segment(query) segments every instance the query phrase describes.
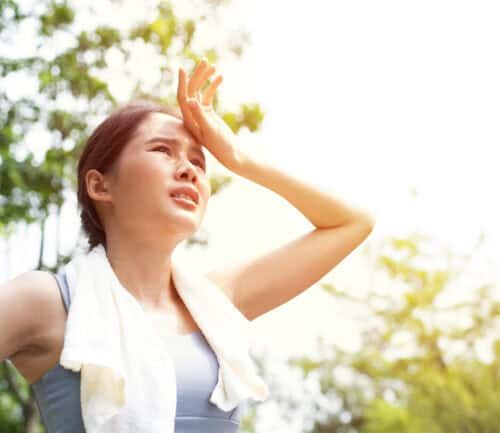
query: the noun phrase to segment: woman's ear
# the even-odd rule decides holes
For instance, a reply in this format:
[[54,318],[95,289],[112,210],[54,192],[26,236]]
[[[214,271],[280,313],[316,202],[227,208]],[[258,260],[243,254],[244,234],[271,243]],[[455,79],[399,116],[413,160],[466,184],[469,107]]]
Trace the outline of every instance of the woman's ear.
[[87,191],[88,196],[93,200],[99,202],[112,202],[112,197],[110,191],[109,185],[109,181],[106,176],[105,176],[96,169],[91,169],[87,171],[85,176]]

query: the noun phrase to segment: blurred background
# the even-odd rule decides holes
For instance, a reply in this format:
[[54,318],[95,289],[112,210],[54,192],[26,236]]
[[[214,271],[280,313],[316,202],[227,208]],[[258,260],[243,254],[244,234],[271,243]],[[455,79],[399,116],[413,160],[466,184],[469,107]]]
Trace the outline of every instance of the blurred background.
[[[56,270],[87,244],[80,226],[76,197],[76,162],[87,136],[115,105],[140,96],[175,105],[178,66],[189,70],[205,55],[224,77],[215,102],[217,111],[240,138],[241,148],[356,205],[371,210],[377,225],[367,239],[318,283],[280,307],[255,320],[253,354],[272,393],[267,401],[247,404],[240,432],[388,433],[498,432],[500,385],[500,223],[498,158],[500,101],[500,5],[494,1],[420,1],[282,2],[231,0],[194,1],[84,0],[0,0],[0,282],[31,269]],[[178,248],[200,268],[208,269],[279,247],[313,228],[284,198],[227,170],[207,152],[213,194],[201,229]],[[31,389],[8,360],[0,364],[0,432],[44,432]]]

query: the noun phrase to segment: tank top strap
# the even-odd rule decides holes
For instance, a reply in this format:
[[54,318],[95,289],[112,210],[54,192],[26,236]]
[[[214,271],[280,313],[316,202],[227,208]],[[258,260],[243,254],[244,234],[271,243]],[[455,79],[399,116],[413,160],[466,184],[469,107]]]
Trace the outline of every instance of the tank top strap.
[[67,313],[71,302],[71,300],[69,288],[67,280],[66,275],[63,269],[60,269],[58,272],[53,274],[57,282],[64,304],[64,306],[66,310]]

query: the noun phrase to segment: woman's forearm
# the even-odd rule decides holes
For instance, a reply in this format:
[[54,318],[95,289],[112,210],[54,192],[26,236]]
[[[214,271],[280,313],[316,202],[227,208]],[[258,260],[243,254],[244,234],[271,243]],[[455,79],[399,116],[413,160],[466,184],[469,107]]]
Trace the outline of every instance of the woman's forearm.
[[266,161],[259,160],[251,156],[243,155],[240,163],[233,171],[237,174],[261,185],[275,192],[284,198],[296,208],[317,228],[330,228],[353,222],[358,222],[366,224],[372,229],[375,220],[367,211],[351,207],[337,198],[278,169]]

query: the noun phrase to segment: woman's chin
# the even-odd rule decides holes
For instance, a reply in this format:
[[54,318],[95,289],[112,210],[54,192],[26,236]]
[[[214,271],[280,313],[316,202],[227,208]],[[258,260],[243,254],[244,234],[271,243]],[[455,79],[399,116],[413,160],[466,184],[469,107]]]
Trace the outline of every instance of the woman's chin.
[[199,220],[198,215],[194,214],[190,215],[185,213],[179,214],[178,211],[174,217],[171,213],[169,218],[168,216],[169,221],[174,221],[178,228],[177,232],[185,234],[188,237],[198,230],[199,224]]

